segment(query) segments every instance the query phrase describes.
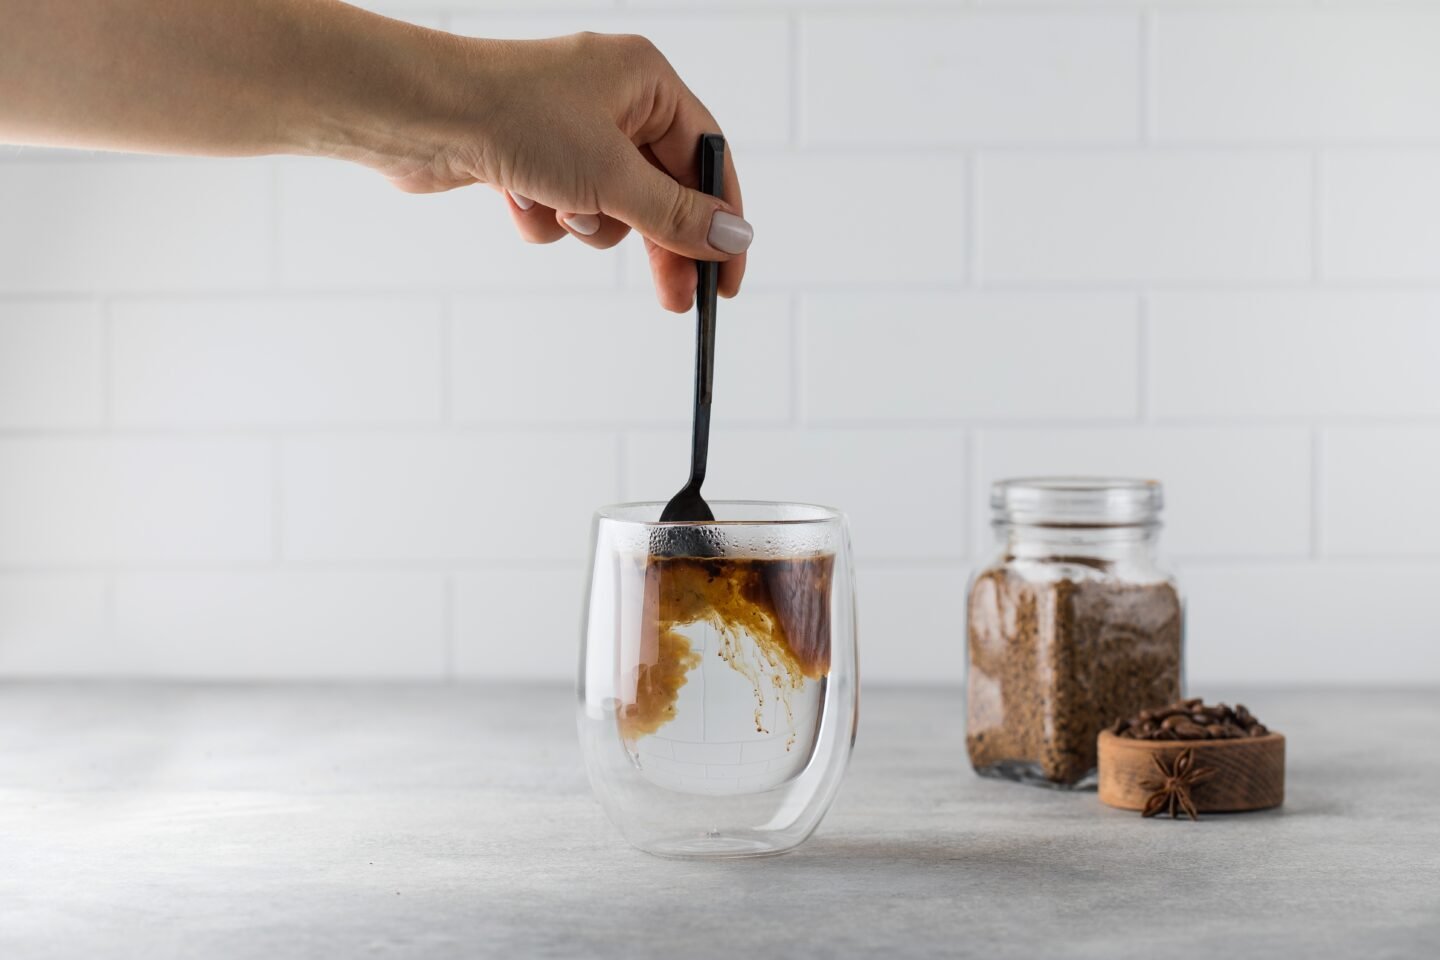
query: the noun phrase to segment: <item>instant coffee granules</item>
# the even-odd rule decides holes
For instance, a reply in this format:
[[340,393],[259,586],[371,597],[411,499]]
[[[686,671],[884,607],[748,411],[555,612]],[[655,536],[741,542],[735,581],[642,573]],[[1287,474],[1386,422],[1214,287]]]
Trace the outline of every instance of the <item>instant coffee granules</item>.
[[1093,777],[1096,765],[1096,737],[1102,729],[1150,704],[1169,702],[1180,696],[1182,613],[1178,592],[1167,582],[1139,586],[1109,579],[1033,581],[1002,566],[982,572],[971,588],[969,607],[969,714],[967,744],[972,764],[979,773],[1072,786]]

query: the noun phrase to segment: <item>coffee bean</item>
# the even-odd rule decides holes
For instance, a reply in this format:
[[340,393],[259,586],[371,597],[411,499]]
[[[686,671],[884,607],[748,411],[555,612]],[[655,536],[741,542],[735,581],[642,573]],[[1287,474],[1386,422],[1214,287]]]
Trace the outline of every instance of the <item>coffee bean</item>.
[[1205,728],[1188,720],[1183,720],[1173,728],[1174,733],[1181,739],[1187,740],[1208,738],[1208,734]]
[[1232,708],[1225,704],[1206,706],[1201,699],[1191,698],[1160,707],[1147,708],[1125,723],[1124,735],[1137,740],[1181,740],[1212,739],[1217,740],[1264,736],[1270,731],[1252,716],[1243,705]]

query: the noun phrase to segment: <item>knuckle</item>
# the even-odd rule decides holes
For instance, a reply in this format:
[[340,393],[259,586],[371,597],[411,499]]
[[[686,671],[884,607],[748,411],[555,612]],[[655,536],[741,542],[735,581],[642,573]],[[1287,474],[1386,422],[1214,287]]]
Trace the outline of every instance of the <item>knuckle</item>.
[[665,202],[661,222],[664,229],[668,230],[671,236],[684,236],[690,229],[695,218],[695,206],[683,190],[676,189],[670,192]]
[[589,31],[581,31],[564,38],[578,54],[608,62],[630,65],[646,66],[665,59],[655,44],[643,35],[633,34],[608,34]]
[[643,35],[633,34],[621,34],[614,36],[618,51],[627,57],[648,59],[663,58],[658,48],[653,42]]
[[570,58],[581,61],[591,61],[603,56],[609,38],[604,35],[591,31],[581,31],[557,39],[567,48],[566,53]]

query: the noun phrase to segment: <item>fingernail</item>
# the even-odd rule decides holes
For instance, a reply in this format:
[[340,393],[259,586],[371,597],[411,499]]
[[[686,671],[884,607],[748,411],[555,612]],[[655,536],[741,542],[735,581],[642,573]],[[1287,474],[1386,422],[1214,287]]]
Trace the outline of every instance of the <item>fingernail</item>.
[[565,224],[576,233],[586,236],[594,235],[600,229],[600,220],[597,215],[585,214],[576,214],[564,220]]
[[528,198],[513,192],[509,192],[510,197],[518,208],[523,211],[527,211],[534,206],[534,201]]
[[714,248],[725,253],[735,255],[745,252],[753,241],[753,228],[745,219],[717,209],[713,216],[707,239],[709,244]]

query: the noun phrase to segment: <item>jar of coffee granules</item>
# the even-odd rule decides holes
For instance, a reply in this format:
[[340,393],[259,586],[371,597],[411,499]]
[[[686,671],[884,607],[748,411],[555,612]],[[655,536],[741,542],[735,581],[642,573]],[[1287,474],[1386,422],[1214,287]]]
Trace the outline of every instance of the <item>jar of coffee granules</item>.
[[968,750],[973,767],[981,774],[1064,788],[1089,787],[1095,783],[1097,735],[1103,728],[1142,709],[1175,701],[1181,694],[1183,604],[1174,579],[1157,566],[1154,556],[1163,494],[1159,482],[1127,479],[1039,478],[996,482],[991,495],[993,522],[1001,547],[1000,556],[972,579],[968,604]]

